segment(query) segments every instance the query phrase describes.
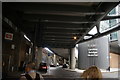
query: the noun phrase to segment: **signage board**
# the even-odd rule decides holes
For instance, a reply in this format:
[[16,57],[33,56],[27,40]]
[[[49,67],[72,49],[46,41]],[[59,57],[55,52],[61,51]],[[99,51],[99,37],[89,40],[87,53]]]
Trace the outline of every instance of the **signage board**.
[[5,39],[9,40],[13,40],[13,34],[11,33],[7,33],[6,31],[5,35]]
[[92,45],[88,45],[88,56],[98,56],[98,51],[97,53],[98,49],[97,50],[96,45],[90,44]]

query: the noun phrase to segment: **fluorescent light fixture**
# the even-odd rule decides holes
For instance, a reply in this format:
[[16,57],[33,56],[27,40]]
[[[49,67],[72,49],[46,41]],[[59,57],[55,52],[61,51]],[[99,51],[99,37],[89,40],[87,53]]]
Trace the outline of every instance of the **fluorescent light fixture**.
[[48,52],[53,53],[49,48],[45,47],[45,48]]
[[25,34],[24,36],[29,42],[30,40]]

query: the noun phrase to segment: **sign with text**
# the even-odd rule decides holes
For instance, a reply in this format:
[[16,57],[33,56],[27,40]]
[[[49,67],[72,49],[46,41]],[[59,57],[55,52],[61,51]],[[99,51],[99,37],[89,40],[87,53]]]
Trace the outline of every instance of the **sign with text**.
[[5,39],[9,40],[13,40],[13,34],[11,33],[7,33],[6,31],[5,35]]
[[92,45],[88,45],[88,56],[98,56],[98,52],[96,51],[99,49],[97,49],[95,44],[90,44]]

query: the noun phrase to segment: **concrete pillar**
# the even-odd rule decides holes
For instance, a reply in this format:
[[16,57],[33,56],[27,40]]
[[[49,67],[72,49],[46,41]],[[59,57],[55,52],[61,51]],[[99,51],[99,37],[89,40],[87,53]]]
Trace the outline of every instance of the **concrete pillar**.
[[37,53],[37,69],[39,66],[40,62],[42,62],[42,49],[43,48],[39,47]]
[[64,64],[66,64],[66,59],[64,59]]
[[75,48],[71,48],[73,49],[70,49],[70,69],[75,69],[76,62],[75,55]]
[[55,53],[54,56],[54,65],[57,66],[57,59]]

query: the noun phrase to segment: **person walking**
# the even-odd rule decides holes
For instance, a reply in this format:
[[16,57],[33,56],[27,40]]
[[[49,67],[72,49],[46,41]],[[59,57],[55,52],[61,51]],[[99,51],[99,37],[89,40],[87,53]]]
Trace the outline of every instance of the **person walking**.
[[36,70],[35,69],[35,63],[31,62],[27,64],[25,68],[25,73],[23,74],[21,74],[20,80],[44,80],[41,74],[39,72],[38,74]]
[[84,78],[84,80],[102,80],[102,74],[99,68],[95,66],[92,66],[90,67],[86,70],[85,70],[81,76],[81,78]]

